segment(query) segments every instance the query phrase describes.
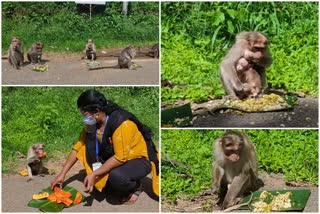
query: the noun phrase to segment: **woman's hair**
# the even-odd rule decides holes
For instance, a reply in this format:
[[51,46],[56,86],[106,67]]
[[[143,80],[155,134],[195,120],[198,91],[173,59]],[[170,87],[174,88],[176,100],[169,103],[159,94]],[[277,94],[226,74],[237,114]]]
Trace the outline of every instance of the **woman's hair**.
[[93,89],[91,89],[82,93],[79,97],[77,101],[77,105],[80,110],[84,112],[96,113],[97,109],[109,114],[116,110],[120,110],[121,108],[116,104],[109,100],[107,100],[103,94]]

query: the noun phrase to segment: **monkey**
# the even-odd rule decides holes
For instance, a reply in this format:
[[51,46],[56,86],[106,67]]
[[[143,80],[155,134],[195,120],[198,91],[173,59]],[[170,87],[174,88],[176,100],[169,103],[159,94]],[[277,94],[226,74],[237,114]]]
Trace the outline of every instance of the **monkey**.
[[251,63],[243,57],[244,58],[240,58],[236,66],[237,74],[242,84],[243,82],[244,92],[240,97],[240,99],[253,98],[255,98],[259,96],[262,90],[262,83],[259,75],[255,69],[254,71],[253,64]]
[[148,51],[150,52],[146,55],[151,56],[154,58],[159,58],[159,43],[158,43],[154,45],[153,45],[151,49],[151,51]]
[[96,60],[97,58],[96,53],[96,49],[95,44],[94,44],[92,39],[88,39],[87,43],[86,44],[85,48],[83,52],[84,53],[84,57],[81,58],[83,59],[85,58],[91,60]]
[[42,171],[43,173],[44,168],[42,164],[42,159],[46,156],[46,152],[44,150],[44,145],[42,144],[33,144],[33,145],[29,147],[27,157],[27,165],[28,177],[29,177],[27,181],[31,181],[32,180],[34,175],[41,175]]
[[267,83],[266,78],[265,69],[272,64],[272,58],[268,46],[268,40],[266,36],[259,32],[242,32],[237,35],[235,44],[231,48],[228,53],[224,58],[220,66],[220,78],[226,93],[228,94],[229,98],[235,99],[239,99],[245,93],[246,89],[239,79],[236,68],[237,62],[243,57],[253,63],[253,66],[260,77],[262,85],[262,92],[265,92],[267,88]]
[[219,190],[227,188],[227,191],[222,203],[222,209],[224,209],[234,205],[240,202],[244,196],[246,194],[255,189],[258,176],[258,165],[254,146],[247,135],[245,133],[232,131],[227,131],[213,143],[214,155],[215,161],[214,159],[212,166],[212,174],[214,179],[212,187],[212,193],[216,193]]
[[40,63],[41,63],[42,55],[42,51],[44,47],[44,44],[41,42],[35,42],[37,43],[33,43],[29,49],[27,55],[28,61],[33,64]]
[[253,68],[253,63],[251,63],[245,58],[243,57],[239,59],[236,65],[236,70],[239,77],[239,73],[241,73],[242,72],[250,69]]
[[118,57],[118,64],[114,66],[103,66],[95,68],[89,68],[89,70],[93,70],[109,68],[118,69],[127,68],[131,70],[135,70],[136,69],[135,65],[136,65],[132,60],[136,55],[136,50],[134,46],[130,45],[129,46],[122,50],[119,56]]
[[10,64],[11,65],[16,69],[20,69],[20,66],[22,66],[24,62],[24,51],[23,42],[17,37],[13,37],[11,43],[9,47],[8,54],[8,60]]
[[134,62],[133,64],[132,60],[136,55],[136,50],[134,46],[130,45],[129,46],[122,50],[118,58],[118,65],[117,65],[120,69],[125,68],[131,69],[129,70],[135,69],[134,66]]

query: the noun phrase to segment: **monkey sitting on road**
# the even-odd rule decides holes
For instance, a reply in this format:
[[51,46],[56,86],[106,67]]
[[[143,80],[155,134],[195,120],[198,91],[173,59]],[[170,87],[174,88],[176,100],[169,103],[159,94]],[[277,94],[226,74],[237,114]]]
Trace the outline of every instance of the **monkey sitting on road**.
[[16,69],[20,69],[20,66],[22,66],[24,62],[24,49],[22,41],[17,37],[13,37],[11,43],[9,47],[8,54],[8,60],[10,64],[11,65]]
[[227,191],[222,204],[222,209],[224,209],[234,205],[241,201],[245,194],[247,194],[256,187],[256,181],[258,177],[258,165],[254,146],[247,135],[241,132],[227,131],[219,138],[214,143],[214,159],[212,166],[212,172],[214,180],[212,188],[212,193],[216,193],[220,189],[226,189]]
[[43,47],[44,49],[44,44],[41,42],[35,42],[37,43],[33,43],[28,51],[27,56],[29,62],[33,64],[40,63],[41,63],[42,53]]
[[136,55],[136,51],[134,47],[134,46],[131,45],[127,47],[121,52],[119,57],[118,58],[118,65],[120,69],[122,68],[126,68],[131,69],[129,70],[135,69],[134,66],[134,62],[133,64],[132,60]]
[[92,60],[96,60],[97,58],[96,53],[96,49],[95,44],[94,44],[92,39],[88,39],[87,43],[83,52],[84,53],[84,57],[82,57],[82,59],[87,58],[85,59]]
[[33,144],[30,148],[29,146],[27,157],[27,167],[28,175],[29,177],[27,181],[31,181],[32,180],[34,175],[42,175],[42,173],[47,173],[45,168],[43,167],[42,163],[42,159],[45,157],[46,153],[44,150],[44,145],[42,144]]
[[155,58],[159,58],[159,43],[158,43],[154,45],[153,45],[151,49],[147,55],[152,57]]

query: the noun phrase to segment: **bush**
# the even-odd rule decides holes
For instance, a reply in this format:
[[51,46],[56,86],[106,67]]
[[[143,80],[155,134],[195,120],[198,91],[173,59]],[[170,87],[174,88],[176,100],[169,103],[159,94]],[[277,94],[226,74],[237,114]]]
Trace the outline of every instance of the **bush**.
[[159,4],[156,2],[129,2],[129,16],[124,16],[121,11],[122,7],[122,2],[108,2],[104,11],[93,14],[91,20],[88,13],[80,13],[77,9],[77,4],[70,2],[4,2],[2,5],[2,43],[3,51],[7,51],[9,45],[13,36],[17,36],[21,38],[27,48],[36,41],[43,41],[46,45],[46,51],[61,52],[78,52],[83,50],[84,45],[88,38],[92,38],[98,48],[122,47],[131,44],[136,45],[140,45],[156,43],[159,38]]
[[[270,88],[282,88],[291,92],[302,92],[314,96],[318,95],[318,2],[163,2],[161,6],[162,26],[161,30],[162,54],[162,80],[169,80],[178,85],[182,85],[189,90],[173,89],[162,89],[162,102],[170,103],[182,99],[187,99],[193,101],[206,101],[212,96],[219,98],[224,94],[219,78],[219,64],[233,43],[236,34],[242,31],[260,31],[266,34],[270,40],[270,50],[275,62],[267,70],[267,77]],[[202,88],[201,93],[198,88]]]
[[[162,162],[161,170],[162,176],[161,182],[162,196],[162,200],[175,201],[179,196],[186,195],[191,196],[197,194],[202,190],[211,186],[212,182],[211,170],[212,159],[212,145],[214,141],[224,133],[224,130],[162,130],[161,139],[161,146],[162,158],[168,157],[173,159],[188,166],[187,168],[177,166],[177,167]],[[255,145],[259,166],[259,171],[263,170],[267,172],[284,173],[286,181],[306,181],[318,185],[318,130],[244,130]]]
[[[66,155],[78,138],[83,126],[81,115],[78,110],[76,102],[79,95],[85,90],[90,89],[83,87],[3,87],[2,94],[2,171],[6,172],[10,170],[14,170],[17,158],[22,154],[26,154],[28,147],[34,143],[43,142],[52,159],[59,158],[55,155],[63,153]],[[159,95],[157,87],[94,87],[99,91],[105,94],[106,98],[115,102],[127,110],[135,114],[140,121],[150,127],[154,134],[154,141],[158,143],[159,133],[159,104],[158,97]]]

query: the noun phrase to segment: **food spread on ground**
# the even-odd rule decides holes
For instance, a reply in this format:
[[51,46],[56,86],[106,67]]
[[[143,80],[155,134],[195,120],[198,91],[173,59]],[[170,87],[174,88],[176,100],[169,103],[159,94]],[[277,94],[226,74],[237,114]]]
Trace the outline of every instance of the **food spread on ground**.
[[[288,104],[288,103],[283,97],[273,93],[269,94],[266,94],[259,98],[254,99],[238,100],[231,100],[221,101],[216,107],[222,108],[221,107],[237,109],[242,111],[249,112],[258,112],[271,111],[287,109],[293,107]],[[215,111],[214,107],[211,111]]]
[[291,198],[292,194],[291,192],[282,193],[284,194],[273,195],[270,193],[266,191],[263,191],[260,195],[259,200],[251,204],[252,207],[254,212],[264,212],[277,211],[289,208],[292,206],[290,196]]
[[48,71],[48,67],[50,66],[47,65],[42,65],[38,66],[34,66],[32,70],[35,71],[39,72],[43,72]]

